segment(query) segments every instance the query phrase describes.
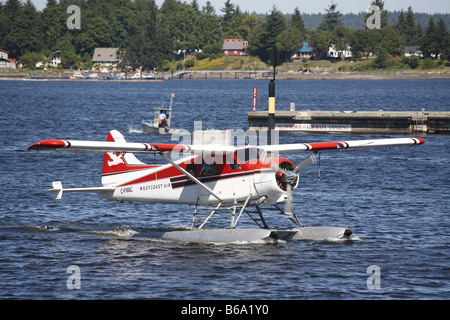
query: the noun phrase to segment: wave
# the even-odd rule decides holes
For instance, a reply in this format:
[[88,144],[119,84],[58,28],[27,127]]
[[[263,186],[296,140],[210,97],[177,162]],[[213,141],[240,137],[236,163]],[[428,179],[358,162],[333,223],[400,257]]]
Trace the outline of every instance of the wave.
[[22,227],[22,229],[33,232],[37,231],[38,232],[54,232],[61,231],[61,228],[56,226],[47,226],[43,225],[45,226],[26,226]]
[[122,226],[124,227],[115,228],[111,230],[102,230],[86,231],[82,231],[80,232],[91,234],[109,236],[113,236],[123,238],[130,238],[134,235],[140,233],[132,229],[132,227],[128,226]]
[[143,129],[141,128],[137,128],[132,125],[128,125],[128,132],[131,133],[144,133]]

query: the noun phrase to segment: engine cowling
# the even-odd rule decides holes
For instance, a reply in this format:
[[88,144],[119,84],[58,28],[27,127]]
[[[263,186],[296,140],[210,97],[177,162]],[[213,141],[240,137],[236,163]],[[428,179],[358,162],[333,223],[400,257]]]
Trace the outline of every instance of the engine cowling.
[[299,180],[295,165],[290,161],[286,159],[273,159],[271,162],[271,166],[272,170],[268,170],[255,176],[254,186],[259,196],[263,196],[267,198],[265,203],[277,203],[282,202],[286,199],[288,183],[294,190],[297,186]]

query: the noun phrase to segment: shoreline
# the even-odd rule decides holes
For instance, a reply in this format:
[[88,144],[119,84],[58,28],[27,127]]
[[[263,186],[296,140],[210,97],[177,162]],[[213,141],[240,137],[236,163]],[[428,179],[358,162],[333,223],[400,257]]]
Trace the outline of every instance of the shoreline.
[[[450,79],[450,70],[444,70],[441,71],[401,72],[403,71],[391,72],[347,72],[325,73],[310,73],[288,72],[278,72],[275,79],[282,80],[383,80],[406,79]],[[179,79],[242,79],[265,80],[271,79],[271,72],[268,70],[266,75],[262,76],[252,75],[252,70],[238,70],[225,72],[219,76],[215,75],[208,70],[196,71],[196,73],[187,73],[188,76],[178,78],[178,77],[171,78],[167,76],[154,79],[123,79],[119,80],[113,79],[87,79],[77,80],[71,79],[69,75],[61,77],[42,77],[31,78],[26,74],[13,74],[0,73],[0,80],[9,81],[81,81],[85,82],[94,81],[131,82],[159,82],[164,80]]]
[[277,79],[288,80],[288,79],[297,80],[383,80],[406,79],[446,79],[450,78],[450,71],[427,71],[425,72],[388,72],[372,73],[350,72],[344,72],[324,74],[305,74],[293,75],[289,73],[277,74]]
[[[446,79],[450,78],[450,70],[429,70],[425,71],[411,71],[375,72],[311,72],[307,73],[295,72],[277,72],[276,77],[277,80],[382,80],[405,79]],[[272,77],[272,73],[268,69],[263,75],[254,73],[252,70],[225,70],[221,73],[220,70],[211,72],[207,70],[201,71],[197,70],[191,73],[188,69],[185,74],[178,78],[183,79],[242,79],[265,80],[270,80]]]

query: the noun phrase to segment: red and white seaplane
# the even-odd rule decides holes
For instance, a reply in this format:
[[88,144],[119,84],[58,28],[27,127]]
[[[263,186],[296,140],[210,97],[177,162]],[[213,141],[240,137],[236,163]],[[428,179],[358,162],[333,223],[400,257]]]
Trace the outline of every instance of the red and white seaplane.
[[[348,239],[352,233],[349,229],[338,227],[302,227],[297,215],[292,211],[292,191],[297,188],[299,180],[299,171],[306,166],[315,162],[315,154],[321,151],[358,149],[376,147],[411,146],[423,144],[424,140],[420,138],[402,138],[312,143],[302,143],[235,147],[231,145],[213,144],[189,144],[131,143],[126,141],[121,133],[113,129],[109,134],[106,141],[48,140],[33,143],[28,149],[79,152],[103,152],[102,186],[85,188],[63,188],[61,182],[53,182],[53,188],[47,191],[53,192],[57,199],[61,199],[63,192],[94,192],[106,200],[186,204],[195,206],[191,224],[191,229],[165,232],[162,237],[168,239],[199,242],[220,242],[253,241],[272,237],[285,240],[316,239]],[[286,230],[271,229],[266,223],[262,211],[262,205],[273,206],[281,213],[293,221],[295,225],[292,229]],[[231,223],[224,228],[205,229],[205,224],[218,212],[225,209],[231,211]],[[157,154],[165,161],[163,165],[149,165],[139,161],[135,154]],[[309,154],[298,165],[287,159],[272,155],[286,152],[305,152]],[[259,228],[241,229],[236,227],[241,215],[245,212],[258,224]],[[199,223],[200,207],[210,208]],[[253,215],[248,212],[249,207],[253,209]]]

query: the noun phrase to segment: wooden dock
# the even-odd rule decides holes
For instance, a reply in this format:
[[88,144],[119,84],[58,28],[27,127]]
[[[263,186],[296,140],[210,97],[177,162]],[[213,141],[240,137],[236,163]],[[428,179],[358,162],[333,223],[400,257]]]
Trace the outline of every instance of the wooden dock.
[[[340,132],[345,133],[408,134],[412,133],[427,134],[450,134],[450,111],[440,112],[430,112],[423,109],[420,111],[359,111],[355,112],[351,111],[304,111],[300,110],[282,111],[276,111],[275,116],[275,130],[282,132]],[[257,111],[248,113],[249,128],[256,131],[267,130],[268,116],[268,111]]]

